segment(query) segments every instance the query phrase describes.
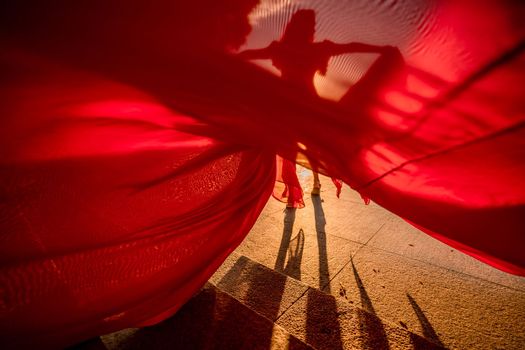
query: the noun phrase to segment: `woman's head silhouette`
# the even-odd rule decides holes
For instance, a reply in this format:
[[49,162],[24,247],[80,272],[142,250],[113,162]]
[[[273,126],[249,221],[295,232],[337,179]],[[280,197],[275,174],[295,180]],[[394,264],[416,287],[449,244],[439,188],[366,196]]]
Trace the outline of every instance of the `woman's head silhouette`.
[[315,17],[315,12],[309,9],[296,11],[290,20],[287,25],[284,33],[281,39],[281,42],[292,43],[290,44],[305,43],[311,43],[314,41],[315,27],[316,22]]

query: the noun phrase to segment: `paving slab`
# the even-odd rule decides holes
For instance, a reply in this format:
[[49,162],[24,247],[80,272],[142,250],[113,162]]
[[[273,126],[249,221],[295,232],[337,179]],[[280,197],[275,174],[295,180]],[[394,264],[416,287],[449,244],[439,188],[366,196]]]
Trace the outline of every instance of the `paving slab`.
[[[321,176],[322,188],[320,197],[305,196],[306,207],[291,213],[284,209],[284,205],[272,199],[258,221],[236,252],[302,281],[312,288],[319,288],[354,305],[359,305],[381,318],[406,327],[436,344],[454,348],[516,348],[525,342],[525,302],[523,294],[525,290],[525,278],[509,275],[480,262],[438,241],[413,227],[400,218],[375,204],[365,205],[357,193],[345,186],[341,198],[337,199],[330,179]],[[307,194],[312,184],[311,172],[300,168],[297,174]]]
[[337,350],[344,349],[367,349],[371,350],[382,349],[442,349],[442,347],[399,326],[385,322],[374,315],[351,305],[345,300],[337,299],[331,295],[323,293],[316,289],[309,289],[307,293],[300,299],[276,322],[299,339],[317,349]]
[[277,270],[317,288],[323,288],[327,286],[331,278],[345,266],[360,247],[371,239],[394,215],[376,205],[366,205],[356,192],[347,187],[343,190],[341,198],[337,199],[335,188],[330,179],[322,176],[323,189],[320,197],[308,195],[312,182],[311,172],[302,169],[299,177],[305,190],[305,209],[289,209],[283,204],[271,198],[249,234],[238,248],[236,252],[264,265]]
[[327,234],[320,219],[316,219],[306,211],[312,208],[306,208],[300,210],[286,209],[278,214],[261,219],[254,227],[250,233],[236,251],[268,267],[284,273],[317,288],[327,285],[331,277],[335,275],[350,259],[353,254],[358,250],[361,244],[335,236]]
[[359,203],[339,201],[335,198],[329,198],[332,196],[322,196],[323,204],[326,220],[326,232],[331,235],[339,237],[360,243],[365,244],[386,224],[395,217],[393,214],[377,206],[369,206]]
[[[432,349],[441,347],[397,325],[383,322],[376,316],[356,307],[349,301],[336,298],[317,289],[307,287],[304,283],[266,267],[243,256],[231,258],[225,263],[226,267],[212,278],[212,283],[217,283],[217,288],[236,298],[240,302],[259,313],[275,321],[293,336],[317,349],[383,349],[387,348],[400,349]],[[288,290],[303,291],[292,303],[288,303],[289,296],[283,297],[277,293],[291,293],[281,290],[282,280],[285,280]],[[283,309],[275,306],[280,302],[287,306]],[[276,316],[278,309],[283,311]],[[247,284],[249,288],[247,293]]]
[[511,288],[437,266],[372,247],[365,246],[356,253],[352,262],[341,271],[332,281],[332,285],[339,285],[340,291],[332,293],[342,299],[349,300],[382,319],[397,323],[418,334],[446,347],[464,349],[486,349],[490,348],[511,349],[523,349],[525,342],[525,293]]
[[281,202],[272,197],[270,197],[260,215],[257,221],[259,221],[269,216],[275,215],[283,212],[284,203]]
[[399,217],[394,217],[383,226],[367,245],[378,248],[410,258],[418,260],[476,277],[516,289],[525,291],[525,278],[509,274],[496,269],[477,260],[461,252],[456,250],[415,228]]
[[279,273],[270,273],[274,271],[244,256],[233,253],[213,276],[209,281],[222,291],[227,293],[238,300],[243,304],[262,315],[268,319],[274,321],[282,314],[305,293],[308,288],[305,284],[298,283],[290,277]]
[[387,222],[396,216],[382,208],[373,202],[367,205],[358,193],[344,184],[340,197],[341,198],[337,198],[336,191],[331,179],[321,175],[320,178],[322,185],[320,196],[311,196],[310,193],[313,180],[312,173],[308,170],[303,169],[300,173],[300,181],[306,193],[305,200],[305,208],[300,210],[305,217],[324,217],[326,233],[363,244],[369,241],[376,232]]

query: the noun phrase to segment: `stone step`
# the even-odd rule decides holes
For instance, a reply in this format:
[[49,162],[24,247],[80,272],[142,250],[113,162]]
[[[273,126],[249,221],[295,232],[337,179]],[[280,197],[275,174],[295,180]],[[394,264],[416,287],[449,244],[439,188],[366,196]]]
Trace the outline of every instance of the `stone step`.
[[354,305],[343,297],[337,298],[318,289],[310,287],[302,282],[267,267],[237,253],[233,253],[209,281],[221,291],[227,293],[247,307],[283,328],[293,336],[316,349],[444,349],[441,345],[411,332],[402,324],[395,324],[381,319],[367,310]]
[[442,349],[444,348],[398,325],[387,322],[342,298],[336,298],[332,295],[310,287],[300,281],[273,270],[234,252],[212,277],[204,288],[187,303],[172,317],[154,326],[140,329],[127,329],[100,337],[76,346],[75,350],[118,349],[288,349],[367,349]]

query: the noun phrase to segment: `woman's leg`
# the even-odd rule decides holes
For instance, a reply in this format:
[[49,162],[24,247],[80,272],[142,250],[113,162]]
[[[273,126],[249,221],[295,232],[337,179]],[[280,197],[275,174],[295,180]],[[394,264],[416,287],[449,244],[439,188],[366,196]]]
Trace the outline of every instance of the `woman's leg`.
[[321,185],[320,182],[319,175],[317,172],[313,171],[313,176],[314,180],[313,187],[311,193],[313,195],[319,195],[320,193],[320,189]]

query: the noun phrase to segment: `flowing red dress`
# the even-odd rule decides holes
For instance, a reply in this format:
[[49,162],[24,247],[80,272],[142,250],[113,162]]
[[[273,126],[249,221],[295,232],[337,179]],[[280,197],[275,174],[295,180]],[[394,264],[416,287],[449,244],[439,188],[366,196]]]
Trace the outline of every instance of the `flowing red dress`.
[[[369,69],[371,57],[333,59],[326,76],[324,92],[342,91],[339,103],[302,93],[285,81],[229,53],[237,51],[252,31],[254,41],[275,40],[296,9],[278,4],[271,11],[254,1],[68,1],[11,1],[1,5],[0,147],[0,341],[5,348],[63,347],[97,335],[124,328],[152,324],[171,315],[198,290],[249,231],[274,189],[275,154],[292,161],[305,152],[313,167],[345,182],[357,191],[440,240],[502,270],[525,276],[525,127],[525,51],[524,4],[514,1],[459,1],[422,4],[418,1],[370,2],[360,7],[338,1],[310,3],[317,17],[319,41],[364,42],[398,47],[405,59],[402,68],[386,80],[383,69]],[[362,87],[348,91],[348,78]],[[394,55],[383,58],[397,64]]]

